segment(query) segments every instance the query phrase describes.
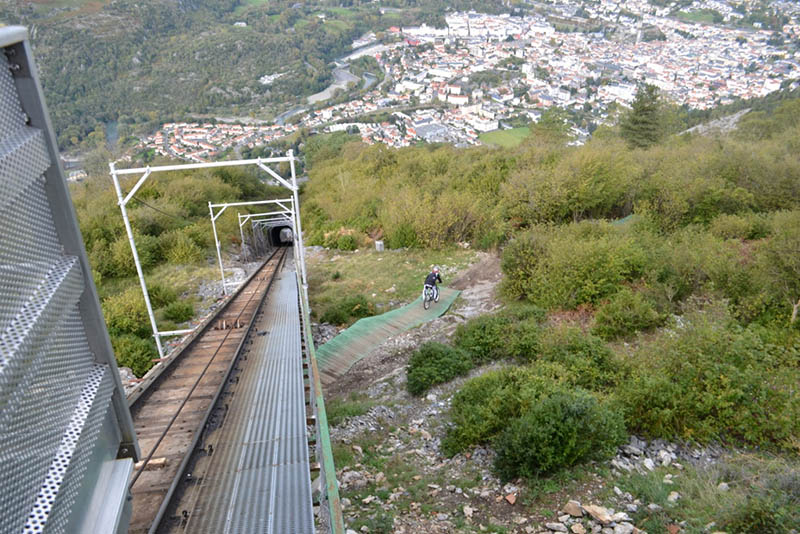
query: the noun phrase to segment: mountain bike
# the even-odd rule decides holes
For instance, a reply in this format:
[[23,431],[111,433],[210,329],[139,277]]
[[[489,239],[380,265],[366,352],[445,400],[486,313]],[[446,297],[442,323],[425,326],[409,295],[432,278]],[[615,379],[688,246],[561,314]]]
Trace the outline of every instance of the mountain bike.
[[425,284],[423,292],[423,306],[425,310],[429,309],[431,302],[438,302],[439,298],[439,293],[438,289],[434,286]]

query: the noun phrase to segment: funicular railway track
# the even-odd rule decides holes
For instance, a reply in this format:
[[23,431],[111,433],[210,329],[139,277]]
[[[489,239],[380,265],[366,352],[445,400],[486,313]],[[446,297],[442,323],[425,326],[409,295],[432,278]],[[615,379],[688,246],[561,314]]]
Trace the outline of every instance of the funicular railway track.
[[161,374],[142,391],[129,398],[131,411],[143,459],[134,471],[131,481],[133,509],[129,533],[154,532],[167,507],[169,498],[182,478],[184,469],[203,432],[205,423],[228,377],[258,311],[285,257],[287,248],[280,247],[242,289],[240,289],[216,315],[204,324],[201,330]]

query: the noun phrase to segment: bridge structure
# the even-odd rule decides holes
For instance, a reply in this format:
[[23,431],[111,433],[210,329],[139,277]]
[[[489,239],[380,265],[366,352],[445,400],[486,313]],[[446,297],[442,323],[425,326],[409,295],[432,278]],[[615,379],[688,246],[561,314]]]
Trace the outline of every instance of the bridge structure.
[[[266,251],[259,268],[239,287],[223,283],[225,296],[217,310],[191,331],[159,332],[150,307],[150,319],[160,356],[146,376],[124,385],[120,379],[64,177],[24,28],[0,28],[0,169],[0,307],[0,478],[0,533],[189,532],[344,533],[320,376],[311,334],[294,154],[278,158],[126,169],[109,166],[146,301],[150,301],[125,206],[152,173],[253,164],[290,191],[289,198],[257,201],[269,208],[263,213],[239,215],[242,240],[246,223],[251,222],[251,240],[261,239]],[[223,210],[243,203],[209,204],[212,227]],[[290,163],[291,177],[286,179],[268,166],[283,161]],[[160,338],[184,335],[175,349],[168,353]],[[120,175],[139,174],[137,182],[125,193]],[[215,236],[221,276],[225,278],[219,239]]]

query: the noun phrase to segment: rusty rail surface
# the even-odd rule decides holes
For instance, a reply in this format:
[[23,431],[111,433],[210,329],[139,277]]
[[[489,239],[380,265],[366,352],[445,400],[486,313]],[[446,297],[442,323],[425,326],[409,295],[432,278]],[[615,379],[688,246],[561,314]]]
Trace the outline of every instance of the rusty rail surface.
[[183,476],[184,469],[203,432],[208,417],[235,363],[237,356],[258,311],[285,256],[286,249],[279,249],[232,299],[205,325],[201,331],[151,386],[138,397],[131,407],[134,424],[144,460],[137,465],[130,485],[133,498],[133,512],[129,533],[154,532],[169,503],[170,497]]

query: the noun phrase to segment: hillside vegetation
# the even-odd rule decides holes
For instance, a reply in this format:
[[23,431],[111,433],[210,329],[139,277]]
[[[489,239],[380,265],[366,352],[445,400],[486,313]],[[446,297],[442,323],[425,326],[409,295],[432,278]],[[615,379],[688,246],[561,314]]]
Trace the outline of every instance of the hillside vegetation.
[[[368,31],[380,31],[394,25],[443,22],[444,5],[460,10],[479,6],[484,10],[504,9],[499,1],[479,2],[474,0],[417,2],[397,0],[383,13],[371,2],[347,2],[347,7],[338,7],[342,3],[324,0],[315,2],[226,0],[124,0],[44,2],[26,0],[0,3],[0,22],[29,26],[46,97],[61,149],[91,149],[104,144],[105,122],[120,122],[120,139],[138,131],[151,131],[160,123],[197,114],[217,114],[222,116],[272,118],[325,88],[331,82],[332,61],[351,51],[351,42]],[[267,75],[282,75],[266,86],[258,80]]]
[[[630,142],[638,127],[630,112],[622,121],[628,128],[601,128],[584,147],[566,147],[564,129],[538,124],[517,149],[455,149],[445,145],[394,150],[343,142],[313,161],[303,207],[310,242],[335,247],[340,235],[352,235],[358,244],[382,237],[390,247],[442,247],[465,241],[478,248],[502,247],[504,311],[467,322],[457,331],[453,345],[427,344],[409,360],[408,389],[414,396],[490,362],[502,362],[500,368],[468,381],[453,398],[448,431],[442,445],[451,455],[489,444],[496,450],[495,470],[503,480],[543,476],[588,460],[606,458],[631,433],[653,438],[797,452],[800,441],[800,320],[800,158],[800,99],[744,116],[736,132],[726,137],[664,136],[655,131],[649,142]],[[767,494],[742,509],[718,510],[722,525],[754,526],[740,517],[768,513],[778,532],[800,521],[796,513],[785,511],[797,496]],[[651,119],[660,121],[657,107]]]
[[[161,330],[170,330],[194,317],[198,306],[208,304],[193,296],[198,286],[218,276],[218,269],[214,267],[213,236],[208,210],[208,202],[221,202],[285,198],[286,190],[265,185],[258,176],[239,169],[224,169],[211,172],[165,173],[152,176],[127,207],[134,231],[139,257],[147,278],[151,301]],[[138,377],[153,366],[152,359],[158,358],[142,293],[138,283],[134,262],[115,193],[108,178],[99,177],[86,183],[74,185],[71,192],[108,328],[119,364],[131,368]],[[226,249],[241,244],[235,210],[229,210],[217,220],[217,229],[222,246]],[[136,179],[132,178],[122,185],[129,191]],[[247,212],[246,206],[237,210]]]

